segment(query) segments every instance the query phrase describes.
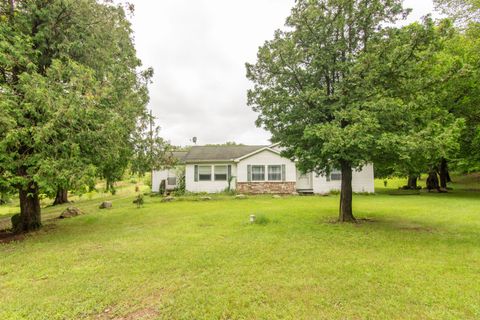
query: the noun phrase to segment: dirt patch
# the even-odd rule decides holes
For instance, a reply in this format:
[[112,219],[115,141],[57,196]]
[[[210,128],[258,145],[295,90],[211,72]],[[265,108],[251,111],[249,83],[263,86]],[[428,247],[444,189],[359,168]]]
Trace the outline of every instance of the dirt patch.
[[[163,294],[167,290],[162,288],[160,290],[153,292],[149,295],[145,296],[141,301],[142,305],[136,304],[119,305],[115,304],[108,306],[102,312],[92,315],[93,319],[100,320],[151,320],[156,319],[160,316],[160,311],[155,307],[162,298]],[[128,309],[133,310],[129,312]]]
[[155,319],[159,316],[159,312],[152,308],[147,308],[139,309],[126,315],[121,316],[110,314],[111,310],[111,309],[107,308],[102,314],[98,315],[97,315],[95,319],[102,320],[151,320]]
[[403,226],[399,228],[399,229],[403,231],[407,231],[423,233],[434,233],[436,230],[432,228],[420,226]]
[[159,314],[155,309],[151,308],[144,308],[146,309],[141,309],[124,316],[118,317],[113,318],[113,320],[138,320],[136,319],[148,320],[156,318]]
[[319,223],[324,224],[324,223],[328,224],[332,224],[347,225],[349,224],[357,226],[361,226],[362,224],[371,223],[376,223],[380,221],[378,221],[373,219],[365,218],[359,218],[355,220],[357,221],[356,222],[350,223],[339,222],[338,219],[332,220],[334,219],[332,219],[325,221],[324,220],[320,221],[319,222]]
[[25,239],[25,235],[23,234],[16,234],[12,232],[6,230],[2,230],[1,232],[0,230],[0,243],[8,243],[16,241],[22,241]]
[[46,224],[39,230],[34,232],[26,233],[14,233],[9,230],[1,230],[0,233],[0,243],[9,243],[17,241],[22,241],[29,237],[33,236],[42,235],[50,232],[55,229],[56,229],[56,225],[52,223],[48,223],[50,224]]

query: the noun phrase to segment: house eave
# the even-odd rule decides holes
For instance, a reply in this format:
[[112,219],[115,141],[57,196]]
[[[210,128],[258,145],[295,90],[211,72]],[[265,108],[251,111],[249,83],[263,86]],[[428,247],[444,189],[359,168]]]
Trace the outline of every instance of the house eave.
[[275,154],[280,155],[280,152],[279,152],[275,150],[270,148],[270,146],[269,146],[257,150],[241,157],[234,159],[234,162],[238,163],[239,162],[250,157],[255,155],[264,151],[269,151]]
[[216,163],[233,163],[234,161],[234,159],[225,159],[223,160],[189,160],[184,163],[189,164],[197,164],[201,163],[205,164]]

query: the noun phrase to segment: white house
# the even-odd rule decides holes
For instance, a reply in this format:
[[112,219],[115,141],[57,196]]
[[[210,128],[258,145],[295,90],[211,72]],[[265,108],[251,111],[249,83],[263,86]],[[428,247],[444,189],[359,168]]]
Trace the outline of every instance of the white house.
[[179,182],[178,175],[182,173],[181,167],[184,166],[184,159],[187,154],[187,151],[172,151],[172,156],[176,161],[176,167],[166,168],[162,170],[156,170],[152,171],[152,192],[159,192],[162,181],[165,185],[165,190],[169,191],[173,190],[177,188]]
[[[182,161],[185,168],[185,180],[186,190],[192,192],[201,192],[214,193],[223,191],[229,188],[238,192],[255,194],[268,193],[274,194],[309,193],[327,193],[333,190],[340,190],[341,182],[341,174],[338,170],[333,172],[328,176],[318,175],[314,173],[302,174],[297,170],[295,162],[281,156],[277,145],[265,146],[243,146],[194,146],[183,156]],[[353,172],[352,185],[354,192],[374,193],[374,174],[372,165],[365,165],[362,170]],[[171,170],[167,171],[153,172],[153,182],[152,187],[154,192],[159,190],[155,183],[172,176],[178,171]]]

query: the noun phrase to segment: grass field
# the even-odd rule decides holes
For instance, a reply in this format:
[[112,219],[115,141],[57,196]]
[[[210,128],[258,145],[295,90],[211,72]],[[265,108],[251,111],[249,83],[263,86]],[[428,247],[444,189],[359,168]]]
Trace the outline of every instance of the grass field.
[[[109,210],[97,210],[100,196],[84,197],[74,204],[87,214],[76,218],[47,222],[45,228],[22,241],[0,244],[0,319],[325,319],[480,319],[480,186],[476,177],[457,178],[459,189],[447,194],[424,193],[413,196],[393,196],[380,189],[377,195],[354,197],[354,210],[361,223],[355,225],[334,223],[338,206],[338,195],[323,197],[286,197],[279,199],[263,196],[239,200],[220,195],[209,201],[195,201],[197,196],[170,203],[161,203],[158,197],[146,197],[144,206],[138,210],[132,203],[135,194],[127,187],[111,198],[115,207]],[[58,215],[66,206],[45,208],[44,215],[47,219]],[[263,217],[264,225],[248,224],[250,213]],[[393,180],[387,186],[395,188]],[[4,206],[3,215],[9,216]]]

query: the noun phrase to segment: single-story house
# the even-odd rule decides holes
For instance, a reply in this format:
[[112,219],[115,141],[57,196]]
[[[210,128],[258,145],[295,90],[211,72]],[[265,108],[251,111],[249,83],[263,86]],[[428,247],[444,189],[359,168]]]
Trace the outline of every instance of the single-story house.
[[[335,170],[327,176],[313,173],[303,174],[297,170],[295,162],[281,156],[278,144],[268,146],[247,146],[243,145],[227,146],[193,146],[187,153],[178,154],[179,164],[185,168],[185,186],[187,191],[198,193],[202,192],[213,193],[225,191],[229,188],[240,193],[255,194],[269,193],[274,194],[311,193],[321,194],[341,189],[341,172]],[[374,176],[373,165],[369,164],[363,167],[361,171],[353,171],[352,186],[354,192],[369,193],[374,193]],[[152,191],[158,192],[161,179],[172,179],[167,185],[171,189],[179,179],[174,175],[183,170],[171,169],[160,171],[154,171],[152,177]]]

